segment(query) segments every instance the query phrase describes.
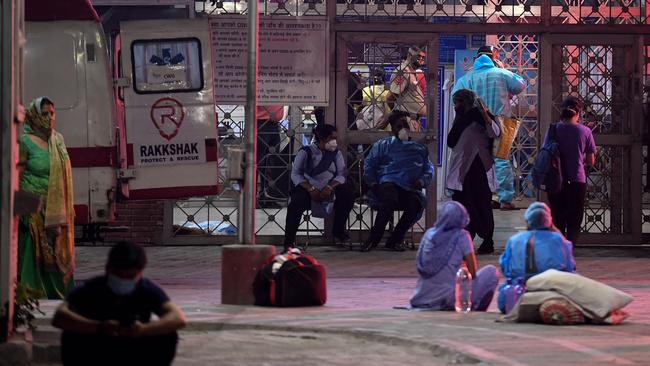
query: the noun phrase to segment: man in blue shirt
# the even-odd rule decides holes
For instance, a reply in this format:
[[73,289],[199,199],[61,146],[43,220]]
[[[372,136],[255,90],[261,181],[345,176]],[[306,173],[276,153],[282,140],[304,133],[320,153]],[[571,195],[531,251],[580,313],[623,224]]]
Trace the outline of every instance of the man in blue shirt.
[[409,132],[408,113],[401,111],[394,111],[388,118],[392,131],[393,136],[383,138],[375,143],[364,162],[364,169],[365,179],[371,189],[368,195],[370,206],[378,212],[369,237],[362,245],[362,251],[368,251],[377,246],[382,238],[386,225],[393,216],[395,209],[404,211],[393,232],[385,244],[386,250],[401,251],[405,250],[402,244],[404,236],[409,229],[421,216],[426,204],[426,198],[422,191],[425,187],[429,185],[434,175],[434,168],[428,156],[428,151],[425,145],[414,141],[410,141]]
[[[526,83],[522,77],[503,68],[503,64],[498,59],[498,51],[491,46],[484,46],[479,48],[472,70],[459,79],[454,86],[452,94],[461,89],[468,89],[473,91],[486,103],[488,108],[493,115],[499,115],[511,117],[511,110],[510,103],[512,96],[522,93],[526,87]],[[512,203],[514,192],[514,176],[508,159],[495,158],[495,170],[497,181],[496,191],[499,198],[501,209],[510,210],[516,208]]]
[[291,193],[286,218],[285,228],[284,249],[286,250],[294,246],[297,231],[301,221],[303,212],[310,208],[314,217],[324,218],[333,213],[334,219],[332,236],[337,244],[350,245],[350,238],[344,227],[354,204],[354,195],[346,183],[345,170],[345,162],[342,152],[338,149],[336,128],[332,125],[323,124],[314,128],[315,142],[300,149],[296,155],[291,172],[291,179],[295,187]]

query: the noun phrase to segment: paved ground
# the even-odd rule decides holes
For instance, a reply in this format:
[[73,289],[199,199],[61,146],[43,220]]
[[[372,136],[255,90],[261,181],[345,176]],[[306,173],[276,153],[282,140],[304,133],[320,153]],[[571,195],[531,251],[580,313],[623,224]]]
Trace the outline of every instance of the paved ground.
[[[376,251],[365,253],[313,248],[310,252],[326,265],[328,273],[328,303],[322,308],[283,309],[220,305],[220,247],[148,247],[150,263],[145,274],[160,283],[188,314],[190,325],[182,333],[176,365],[296,365],[300,364],[333,365],[475,364],[520,365],[574,364],[591,365],[650,365],[650,265],[650,250],[629,250],[577,249],[578,270],[583,274],[614,286],[633,295],[636,299],[628,308],[632,315],[625,324],[618,326],[582,326],[558,327],[530,324],[511,324],[496,322],[499,317],[492,303],[491,312],[460,315],[450,312],[414,312],[392,308],[407,304],[415,283],[414,251],[399,253]],[[79,247],[76,279],[81,280],[102,272],[108,247]],[[46,324],[57,302],[47,301],[42,303],[47,315],[35,337],[37,342],[55,342],[56,336]],[[496,264],[498,255],[479,256],[479,265]]]

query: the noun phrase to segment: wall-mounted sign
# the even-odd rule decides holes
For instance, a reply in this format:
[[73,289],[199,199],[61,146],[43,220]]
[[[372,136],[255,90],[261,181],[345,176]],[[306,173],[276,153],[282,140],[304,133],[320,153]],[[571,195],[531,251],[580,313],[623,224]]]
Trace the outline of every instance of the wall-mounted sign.
[[[326,17],[311,17],[297,18],[260,16],[259,51],[258,57],[259,69],[258,87],[259,93],[259,104],[306,105],[327,105],[329,94],[329,43],[328,22]],[[246,102],[247,66],[247,17],[238,15],[228,16],[221,15],[211,19],[212,36],[216,99],[217,104],[242,104]]]

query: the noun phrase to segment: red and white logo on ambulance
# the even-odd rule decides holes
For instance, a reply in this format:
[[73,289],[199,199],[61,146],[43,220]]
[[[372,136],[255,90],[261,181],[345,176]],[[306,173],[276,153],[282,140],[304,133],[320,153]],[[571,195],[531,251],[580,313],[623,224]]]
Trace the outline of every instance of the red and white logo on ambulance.
[[151,119],[154,125],[158,130],[161,136],[169,141],[177,135],[179,131],[185,116],[184,109],[181,103],[175,99],[166,97],[158,100],[151,106],[150,115]]

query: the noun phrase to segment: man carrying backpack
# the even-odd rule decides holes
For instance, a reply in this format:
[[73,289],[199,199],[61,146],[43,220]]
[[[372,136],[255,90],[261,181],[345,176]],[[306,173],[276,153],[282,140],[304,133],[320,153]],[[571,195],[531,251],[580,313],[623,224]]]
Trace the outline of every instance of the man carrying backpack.
[[304,211],[311,209],[313,216],[322,218],[334,212],[333,237],[337,243],[348,245],[351,239],[344,228],[349,214],[354,204],[354,197],[352,192],[346,184],[345,171],[345,161],[342,154],[337,147],[337,135],[336,128],[332,125],[323,124],[314,128],[315,143],[304,147],[298,151],[292,166],[291,179],[295,187],[292,192],[287,210],[284,244],[285,250],[294,246],[296,234]]
[[561,162],[559,175],[561,179],[556,191],[547,190],[554,224],[567,239],[575,245],[578,239],[584,214],[584,209],[587,186],[587,168],[595,164],[596,145],[591,129],[581,124],[581,115],[583,108],[583,102],[576,97],[568,96],[563,101],[561,105],[560,122],[551,125],[545,139],[545,146],[553,136],[557,143],[558,154]]

